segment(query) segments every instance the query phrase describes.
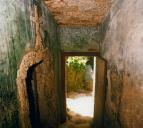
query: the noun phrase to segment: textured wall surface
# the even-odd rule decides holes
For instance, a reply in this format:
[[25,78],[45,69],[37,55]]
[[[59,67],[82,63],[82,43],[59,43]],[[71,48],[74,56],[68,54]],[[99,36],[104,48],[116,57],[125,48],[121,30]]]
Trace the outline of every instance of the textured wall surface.
[[50,10],[54,16],[55,20],[57,21],[59,25],[73,25],[80,26],[84,25],[85,26],[89,26],[98,25],[102,20],[104,16],[105,16],[109,9],[113,0],[45,0],[45,2],[47,6]]
[[[59,59],[60,45],[58,40],[57,25],[51,14],[51,13],[47,8],[43,2],[41,6],[42,10],[42,18],[41,20],[43,24],[42,23],[43,40],[45,45],[45,49],[47,46],[49,49],[49,59],[43,63],[37,66],[36,72],[40,72],[38,73],[37,74],[37,85],[39,85],[38,89],[39,91],[40,98],[39,103],[41,107],[40,109],[41,113],[42,113],[40,118],[42,119],[42,125],[44,125],[40,127],[46,128],[49,127],[53,128],[57,127],[58,121],[59,121],[60,111],[60,104],[59,106],[60,99],[59,80]],[[42,88],[40,87],[41,85],[42,87]],[[43,112],[46,111],[48,112]]]
[[18,127],[18,109],[16,97],[17,96],[16,91],[16,83],[17,65],[20,60],[23,53],[23,49],[26,49],[33,46],[33,42],[31,25],[28,17],[30,17],[30,13],[31,4],[32,4],[29,0],[28,2],[15,0],[1,0],[0,3],[0,19],[1,23],[0,28],[0,75],[0,126],[1,128],[5,127],[10,128],[14,127]]
[[[34,3],[33,1],[29,1],[23,0],[22,1],[16,0],[1,0],[0,3],[0,19],[1,23],[0,28],[0,40],[1,38],[0,45],[0,128],[17,128],[19,123],[18,120],[18,108],[17,95],[16,80],[17,72],[18,68],[23,56],[32,48],[34,47],[35,39],[35,32],[34,23],[30,21],[30,15],[34,15],[33,14],[32,12]],[[56,24],[53,19],[49,11],[44,8],[44,6],[41,2],[40,6],[43,6],[40,12],[38,13],[43,16],[42,17],[41,19],[43,22],[41,31],[44,44],[44,47],[49,47],[54,55],[55,57],[58,49],[58,45],[54,45],[57,43]],[[54,62],[58,61],[54,58]]]
[[116,4],[112,9],[110,13],[110,20],[105,37],[105,39],[102,45],[102,54],[104,58],[108,61],[108,69],[107,73],[108,81],[106,105],[106,126],[115,128],[139,128],[143,127],[143,69],[142,71],[143,65],[143,36],[143,0],[117,0]]
[[58,31],[60,43],[61,43],[61,50],[66,51],[94,51],[98,52],[99,51],[100,35],[99,31],[97,27],[82,27],[78,28],[77,26],[77,28],[73,27],[60,27]]

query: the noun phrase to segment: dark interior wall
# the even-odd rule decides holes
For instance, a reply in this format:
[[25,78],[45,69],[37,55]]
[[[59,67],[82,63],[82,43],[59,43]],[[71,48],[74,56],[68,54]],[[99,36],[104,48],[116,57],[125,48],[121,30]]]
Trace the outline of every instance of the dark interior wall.
[[143,79],[142,81],[143,75],[143,58],[142,60],[143,47],[142,43],[143,43],[143,1],[141,0],[117,0],[110,13],[107,21],[109,24],[106,31],[105,38],[102,44],[102,50],[101,52],[103,57],[107,60],[108,64],[107,76],[108,82],[106,98],[106,122],[105,126],[109,127],[118,128],[118,127],[125,128],[139,128],[143,127],[143,120],[142,122],[143,116]]
[[37,100],[40,118],[40,126],[36,128],[45,128],[49,127],[50,128],[54,128],[58,127],[58,123],[57,108],[57,97],[55,83],[55,75],[54,71],[53,58],[52,54],[49,54],[47,57],[47,61],[46,59],[40,63],[40,64],[35,67],[35,85],[37,88]]
[[[35,27],[34,23],[30,21],[30,15],[32,15],[33,6],[35,1],[29,0],[31,1],[23,0],[22,1],[16,0],[13,1],[9,0],[3,0],[5,1],[0,1],[0,19],[1,23],[0,28],[0,40],[1,38],[0,45],[0,128],[15,128],[19,127],[18,110],[17,92],[16,83],[17,70],[23,55],[30,49],[34,47],[35,39],[35,31],[34,27]],[[54,55],[55,56],[56,56],[58,49],[58,45],[57,36],[56,32],[57,26],[52,17],[49,11],[45,8],[43,3],[39,1],[38,0],[40,6],[42,7],[41,12],[39,9],[39,14],[42,15],[41,19],[43,23],[41,31],[43,40],[45,47],[49,47]],[[54,60],[56,65],[58,60],[56,57]],[[57,67],[56,72],[58,69]]]
[[98,27],[69,27],[63,26],[65,27],[59,27],[58,32],[59,36],[59,40],[61,44],[61,50],[64,51],[72,51],[85,52],[92,51],[99,52],[99,48],[100,38],[101,40],[100,36],[100,32]]
[[59,46],[57,31],[57,24],[53,18],[53,17],[48,9],[44,4],[42,1],[41,4],[37,4],[42,6],[40,7],[41,11],[41,20],[41,31],[45,48],[49,48],[50,55],[46,57],[48,57],[48,61],[44,61],[39,65],[36,68],[37,79],[36,77],[37,84],[37,88],[39,97],[39,107],[41,122],[41,127],[45,128],[49,127],[53,128],[57,127],[59,119],[60,113],[59,101],[58,98],[60,97],[59,94],[59,58],[60,44]]
[[[62,111],[64,111],[61,109],[63,109],[61,105],[61,98],[62,92],[60,82],[61,84],[60,79],[61,81],[60,76],[61,78],[60,73],[61,66],[60,63],[60,54],[61,46],[59,41],[58,30],[58,26],[53,17],[51,14],[51,13],[46,6],[45,7],[43,2],[42,5],[42,23],[43,23],[42,27],[43,33],[42,31],[43,41],[46,43],[43,43],[47,46],[45,47],[49,47],[49,48],[52,53],[53,58],[54,74],[55,79],[56,91],[55,89],[57,96],[57,108],[58,120],[60,120]],[[45,12],[46,9],[46,14]]]

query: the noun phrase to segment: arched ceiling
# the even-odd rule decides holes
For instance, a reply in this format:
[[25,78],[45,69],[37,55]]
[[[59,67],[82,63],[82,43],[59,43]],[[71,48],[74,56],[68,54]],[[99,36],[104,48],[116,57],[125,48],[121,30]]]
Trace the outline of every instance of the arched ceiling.
[[59,25],[63,25],[78,26],[95,26],[101,23],[102,20],[108,11],[111,5],[113,0],[45,0],[45,2],[47,6],[52,13],[55,19]]

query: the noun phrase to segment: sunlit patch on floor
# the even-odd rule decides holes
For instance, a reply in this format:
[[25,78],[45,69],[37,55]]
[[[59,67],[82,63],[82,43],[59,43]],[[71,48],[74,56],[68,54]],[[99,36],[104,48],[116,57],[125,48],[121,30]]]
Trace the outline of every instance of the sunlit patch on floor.
[[94,113],[94,104],[92,95],[83,95],[79,94],[78,96],[74,97],[68,97],[67,100],[67,107],[69,110],[74,112],[82,116],[84,116],[93,117]]

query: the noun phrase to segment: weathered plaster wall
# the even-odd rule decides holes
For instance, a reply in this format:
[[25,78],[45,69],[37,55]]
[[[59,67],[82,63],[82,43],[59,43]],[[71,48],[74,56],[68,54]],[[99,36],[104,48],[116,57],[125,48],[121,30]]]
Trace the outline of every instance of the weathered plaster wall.
[[58,34],[59,34],[59,38],[61,45],[61,50],[64,51],[79,51],[83,52],[94,51],[98,52],[99,51],[100,35],[98,27],[59,27]]
[[139,128],[143,127],[143,72],[142,67],[143,69],[143,57],[142,59],[143,51],[143,44],[142,46],[143,40],[143,0],[117,0],[110,13],[109,18],[110,18],[109,23],[106,34],[105,33],[105,38],[102,44],[102,56],[107,60],[108,64],[107,76],[108,80],[107,92],[106,101],[106,122],[105,126],[115,128]]
[[[29,1],[23,0],[22,1],[16,0],[3,0],[1,1],[0,2],[0,19],[1,23],[0,28],[0,40],[1,38],[0,45],[0,128],[15,128],[19,127],[18,114],[17,90],[16,86],[16,82],[17,70],[21,61],[23,56],[32,48],[34,47],[35,39],[35,34],[34,23],[30,21],[30,15],[32,15],[32,12],[34,3],[33,1]],[[56,56],[58,50],[56,28],[56,24],[48,10],[44,7],[44,4],[39,2],[38,0],[40,6],[43,6],[40,12],[39,13],[41,16],[42,14],[41,19],[43,22],[41,31],[43,39],[44,45],[45,47],[49,47],[49,48],[54,56]],[[54,59],[55,63],[59,60],[58,59]],[[37,3],[36,0],[35,3]]]
[[29,20],[30,14],[31,4],[32,4],[29,0],[28,2],[15,0],[11,1],[12,0],[4,0],[0,1],[0,19],[1,23],[0,28],[0,75],[0,126],[1,128],[5,127],[9,128],[10,127],[18,127],[18,109],[16,97],[17,96],[16,91],[16,83],[17,63],[20,61],[23,50],[33,46],[33,42],[31,25]]

